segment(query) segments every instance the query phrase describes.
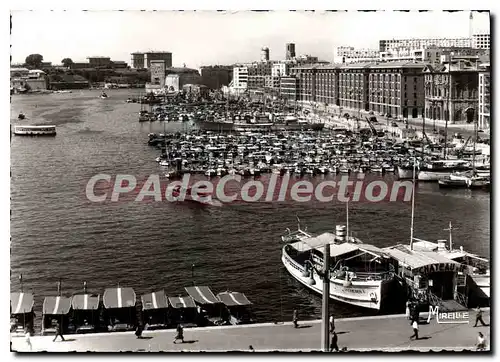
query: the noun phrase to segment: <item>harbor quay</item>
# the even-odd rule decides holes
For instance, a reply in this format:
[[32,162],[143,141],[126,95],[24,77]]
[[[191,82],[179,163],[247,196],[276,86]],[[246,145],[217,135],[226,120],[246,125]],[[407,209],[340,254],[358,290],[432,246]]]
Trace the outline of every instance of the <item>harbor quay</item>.
[[[197,328],[185,328],[184,333],[184,342],[173,343],[176,334],[175,330],[144,331],[141,339],[137,338],[133,332],[127,332],[67,335],[64,342],[59,338],[54,342],[54,336],[40,336],[30,337],[31,349],[25,337],[11,337],[11,350],[17,352],[43,351],[52,352],[84,352],[88,351],[101,352],[197,352],[204,351],[208,352],[235,351],[250,352],[252,347],[255,352],[264,352],[279,351],[283,352],[312,351],[321,351],[321,320],[299,321],[299,328],[294,328],[292,322]],[[471,310],[469,314],[469,323],[448,323],[433,316],[428,324],[428,313],[420,313],[419,340],[409,339],[413,331],[409,321],[405,315],[393,315],[335,319],[335,331],[338,336],[338,345],[340,350],[365,352],[372,351],[394,352],[405,351],[475,351],[479,331],[486,337],[486,350],[489,350],[490,326],[490,309],[484,309],[483,317],[488,326],[474,327],[475,313]]]

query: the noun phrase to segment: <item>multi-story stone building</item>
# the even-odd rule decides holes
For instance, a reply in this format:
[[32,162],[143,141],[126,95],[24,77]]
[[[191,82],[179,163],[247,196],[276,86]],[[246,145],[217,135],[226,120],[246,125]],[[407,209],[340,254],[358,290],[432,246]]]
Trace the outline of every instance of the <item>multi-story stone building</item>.
[[478,127],[481,129],[490,129],[490,68],[490,64],[488,63],[483,66],[479,73],[479,108]]
[[158,52],[136,52],[131,54],[131,60],[132,68],[137,69],[149,69],[152,61],[161,60],[165,62],[165,68],[172,68],[172,53],[168,52]]
[[404,61],[401,62],[374,63],[369,66],[369,73],[368,96],[369,110],[375,112],[397,118],[416,118],[423,116],[424,106],[424,98],[423,94],[424,86],[424,81],[422,72],[425,67],[425,63],[409,62]]
[[92,68],[111,68],[112,66],[112,62],[110,58],[111,57],[93,56],[87,58],[89,63],[89,67]]
[[477,119],[479,106],[478,89],[479,75],[477,67],[469,62],[463,60],[453,61],[453,60],[434,67],[428,64],[423,71],[425,76],[425,115],[427,119],[436,120],[448,121],[451,123],[471,123]]
[[296,77],[294,76],[287,76],[285,77],[281,77],[280,80],[280,94],[281,98],[286,100],[290,102],[295,102],[297,101],[298,89],[298,81]]
[[343,108],[354,109],[360,111],[368,111],[369,107],[368,103],[369,85],[369,78],[368,78],[370,69],[369,67],[371,63],[354,63],[341,66],[339,76],[339,105]]

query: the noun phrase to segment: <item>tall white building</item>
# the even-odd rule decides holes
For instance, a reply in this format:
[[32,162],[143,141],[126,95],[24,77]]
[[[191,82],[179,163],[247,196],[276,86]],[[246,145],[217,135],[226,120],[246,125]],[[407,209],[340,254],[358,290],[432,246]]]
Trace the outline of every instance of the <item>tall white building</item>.
[[248,86],[248,67],[246,66],[237,66],[233,68],[233,74],[232,87],[238,89],[246,89]]
[[352,63],[359,62],[374,61],[379,60],[380,54],[379,50],[369,49],[356,49],[353,47],[345,46],[341,46],[336,49],[335,63]]
[[486,129],[490,128],[490,73],[489,64],[487,64],[485,69],[479,72],[479,104],[478,121],[478,125],[479,129]]
[[387,39],[379,41],[379,51],[383,52],[387,51],[391,49],[405,48],[416,49],[427,48],[432,46],[441,47],[472,47],[472,38],[411,38],[409,39]]
[[482,34],[474,34],[472,37],[472,47],[478,49],[490,49],[490,34],[484,33]]

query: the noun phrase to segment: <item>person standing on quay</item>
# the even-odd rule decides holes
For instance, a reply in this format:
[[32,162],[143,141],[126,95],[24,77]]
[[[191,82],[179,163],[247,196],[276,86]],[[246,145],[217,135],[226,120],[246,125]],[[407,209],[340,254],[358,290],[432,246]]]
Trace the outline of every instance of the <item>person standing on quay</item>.
[[484,351],[486,348],[486,341],[483,334],[480,331],[478,334],[478,341],[476,347],[477,347],[476,350],[479,351]]
[[182,326],[179,323],[176,330],[177,334],[173,342],[175,345],[177,340],[181,340],[182,343],[184,343],[183,330]]
[[475,326],[476,328],[479,321],[482,325],[483,326],[487,326],[487,324],[483,321],[482,316],[483,312],[479,306],[476,309],[476,318],[474,328]]
[[293,312],[293,320],[294,328],[298,328],[298,311],[295,309]]
[[337,352],[339,352],[338,341],[338,337],[336,333],[336,332],[333,331],[332,337],[331,340],[330,348],[330,352],[333,352],[334,349]]
[[410,341],[414,336],[417,341],[419,339],[418,332],[418,324],[417,320],[413,320],[412,325],[413,330],[414,334],[410,337]]
[[329,320],[330,328],[330,333],[333,333],[335,330],[335,323],[334,316],[332,313]]
[[54,339],[53,342],[55,342],[58,336],[60,336],[62,340],[62,341],[66,341],[65,340],[62,333],[62,329],[59,322],[57,322],[56,327],[56,334]]

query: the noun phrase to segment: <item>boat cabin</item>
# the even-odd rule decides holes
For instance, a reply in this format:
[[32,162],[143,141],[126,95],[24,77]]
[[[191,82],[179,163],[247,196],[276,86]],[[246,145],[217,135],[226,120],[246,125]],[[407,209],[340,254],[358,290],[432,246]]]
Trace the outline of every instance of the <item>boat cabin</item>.
[[252,304],[243,293],[226,291],[222,293],[217,294],[217,298],[225,305],[228,310],[229,314],[229,323],[233,325],[247,324],[256,322],[250,310],[250,307]]
[[194,327],[198,326],[199,318],[196,305],[194,299],[189,296],[182,297],[169,297],[168,299],[169,303],[172,308],[169,314],[169,326],[176,327],[179,323],[185,328]]
[[463,272],[466,267],[457,262],[450,259],[437,252],[417,250],[406,245],[398,245],[383,249],[392,257],[395,271],[399,278],[408,286],[413,298],[423,305],[440,303],[443,301],[452,301],[456,299],[458,282],[458,273]]
[[223,325],[229,321],[228,313],[224,305],[212,292],[208,286],[194,286],[192,287],[185,287],[186,292],[192,297],[199,308],[198,308],[200,316],[201,316],[200,321],[203,325]]
[[166,328],[168,327],[168,300],[164,290],[158,291],[152,291],[151,293],[145,294],[141,296],[143,318],[146,330],[150,330]]
[[136,294],[132,288],[125,288],[119,287],[117,288],[109,288],[105,289],[103,297],[103,303],[105,310],[104,316],[108,331],[112,332],[117,331],[127,331],[134,330],[137,325],[136,311],[135,307],[136,303]]
[[100,315],[99,311],[100,295],[84,293],[86,294],[79,294],[73,295],[71,304],[72,306],[72,311],[69,325],[67,331],[80,334],[98,332],[100,329],[99,317]]
[[42,327],[42,335],[54,335],[56,332],[56,327],[58,323],[63,334],[68,332],[69,319],[70,315],[69,314],[71,307],[71,298],[62,296],[52,296],[45,298],[43,304]]
[[11,334],[20,335],[24,335],[27,330],[32,334],[34,333],[34,311],[33,313],[34,298],[32,293],[16,292],[10,294],[10,330]]

